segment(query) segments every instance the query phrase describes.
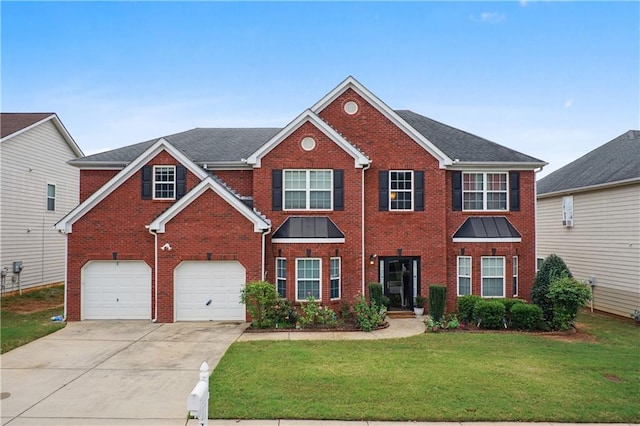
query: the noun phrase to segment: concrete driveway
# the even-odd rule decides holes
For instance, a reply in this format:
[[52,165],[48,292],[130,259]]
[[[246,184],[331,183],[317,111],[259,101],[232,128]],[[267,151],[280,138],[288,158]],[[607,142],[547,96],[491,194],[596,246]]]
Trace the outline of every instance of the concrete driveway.
[[241,335],[247,324],[209,323],[204,322],[190,323],[156,324],[144,321],[85,321],[70,323],[62,330],[0,356],[1,372],[1,390],[0,410],[2,425],[18,426],[33,425],[187,425],[186,398],[198,380],[200,364],[205,360],[212,370],[230,345]]

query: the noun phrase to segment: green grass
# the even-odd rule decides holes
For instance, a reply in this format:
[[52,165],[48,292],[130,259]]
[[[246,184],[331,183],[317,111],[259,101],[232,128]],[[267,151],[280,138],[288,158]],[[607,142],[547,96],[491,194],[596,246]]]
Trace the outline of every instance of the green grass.
[[599,316],[580,314],[579,322],[594,338],[593,342],[552,340],[546,337],[523,334],[430,333],[404,339],[369,341],[268,341],[236,343],[231,346],[211,376],[211,395],[209,413],[212,418],[265,418],[414,421],[543,421],[566,422],[640,422],[640,327]]
[[[18,296],[3,297],[1,301],[0,317],[1,323],[0,329],[1,353],[4,353],[63,328],[65,323],[51,321],[51,317],[62,314],[63,310],[61,307],[50,308],[63,302],[64,291],[62,286],[57,286],[26,293]],[[38,311],[27,313],[20,312],[33,310],[30,308],[38,308]]]

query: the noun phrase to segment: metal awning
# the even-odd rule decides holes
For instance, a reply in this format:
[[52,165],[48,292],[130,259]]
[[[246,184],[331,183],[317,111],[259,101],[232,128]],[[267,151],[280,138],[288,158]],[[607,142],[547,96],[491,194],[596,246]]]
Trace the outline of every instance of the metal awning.
[[521,242],[521,235],[513,225],[504,217],[483,216],[481,217],[469,217],[456,232],[453,236],[453,242]]
[[302,217],[288,217],[285,221],[274,233],[272,239],[273,243],[345,243],[345,235],[328,217],[320,216],[304,216]]

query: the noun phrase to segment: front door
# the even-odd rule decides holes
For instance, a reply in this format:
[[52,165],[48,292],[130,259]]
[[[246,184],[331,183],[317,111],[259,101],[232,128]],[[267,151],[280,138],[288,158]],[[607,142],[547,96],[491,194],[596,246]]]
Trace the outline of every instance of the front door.
[[412,309],[414,304],[414,296],[420,292],[419,271],[419,257],[382,257],[380,260],[380,282],[383,283],[384,293],[391,300],[390,309]]

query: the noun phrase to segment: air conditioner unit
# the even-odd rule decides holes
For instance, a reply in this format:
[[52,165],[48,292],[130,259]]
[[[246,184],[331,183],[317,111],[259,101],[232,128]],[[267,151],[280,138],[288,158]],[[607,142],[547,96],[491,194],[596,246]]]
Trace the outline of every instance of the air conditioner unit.
[[573,221],[572,219],[562,220],[562,226],[565,227],[572,227],[573,225]]

